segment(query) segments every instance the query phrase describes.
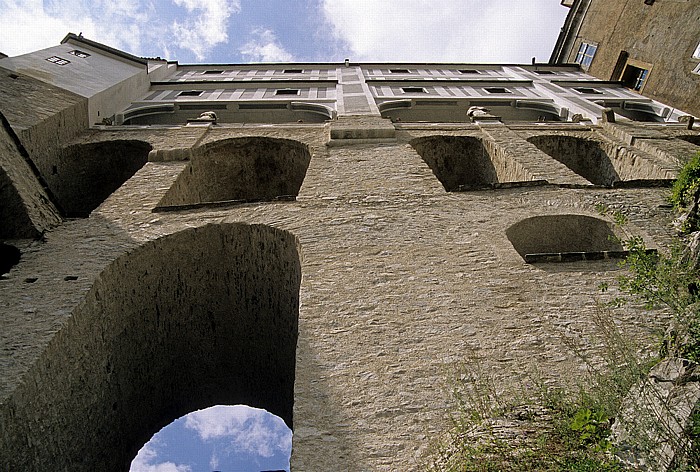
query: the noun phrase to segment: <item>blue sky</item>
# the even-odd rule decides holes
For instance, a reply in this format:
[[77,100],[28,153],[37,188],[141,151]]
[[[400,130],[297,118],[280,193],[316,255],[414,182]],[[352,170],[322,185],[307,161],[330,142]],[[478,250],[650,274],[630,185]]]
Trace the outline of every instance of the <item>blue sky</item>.
[[123,0],[0,0],[0,52],[12,56],[58,44],[67,32],[72,32],[140,56],[160,57],[185,63],[216,63],[314,61],[341,61],[347,57],[354,61],[477,62],[528,63],[533,56],[543,63],[547,61],[567,11],[558,0],[298,0]]
[[205,472],[210,471],[233,472],[252,472],[266,470],[289,470],[289,460],[291,449],[292,433],[281,419],[263,410],[237,405],[239,406],[217,406],[191,413],[175,421],[161,430],[141,449],[132,463],[130,472]]

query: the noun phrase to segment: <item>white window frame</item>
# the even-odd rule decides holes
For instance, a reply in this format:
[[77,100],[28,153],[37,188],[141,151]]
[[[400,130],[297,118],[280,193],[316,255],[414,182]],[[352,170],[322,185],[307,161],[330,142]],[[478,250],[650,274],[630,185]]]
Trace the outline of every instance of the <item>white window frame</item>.
[[580,45],[574,62],[579,64],[585,70],[589,69],[594,58],[598,48],[598,44],[590,42],[583,41]]

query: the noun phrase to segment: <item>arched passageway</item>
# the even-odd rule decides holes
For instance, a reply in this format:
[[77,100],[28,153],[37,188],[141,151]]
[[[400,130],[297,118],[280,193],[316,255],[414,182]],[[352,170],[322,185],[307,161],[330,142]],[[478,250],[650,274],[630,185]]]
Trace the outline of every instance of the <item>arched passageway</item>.
[[311,157],[308,146],[293,140],[259,137],[244,137],[214,142],[197,149],[194,157],[159,203],[158,208],[230,201],[267,201],[296,197],[303,182]]
[[21,258],[21,251],[16,247],[12,245],[0,242],[0,275],[6,274],[8,272],[16,265],[18,264]]
[[62,208],[68,216],[81,217],[88,216],[90,212],[99,206],[105,199],[147,163],[149,153],[152,148],[150,144],[144,142],[131,140],[116,140],[96,143],[76,145],[64,149],[62,156],[53,167],[51,175],[46,178]]
[[293,397],[301,270],[296,238],[292,234],[263,225],[223,224],[190,229],[150,242],[116,260],[102,272],[83,302],[67,321],[0,411],[0,461],[11,470],[34,471],[59,470],[121,472],[128,470],[131,460],[151,436],[172,420],[192,411],[215,405],[245,404],[270,411],[292,428]]
[[410,143],[428,165],[447,191],[458,191],[470,188],[477,188],[487,186],[498,182],[496,170],[490,156],[480,138],[461,136],[429,136],[415,139]]
[[612,186],[614,182],[620,181],[620,177],[611,162],[611,158],[598,142],[592,140],[572,136],[558,135],[541,135],[532,137],[527,140],[542,151],[563,164],[595,185]]
[[591,216],[570,214],[563,215],[546,215],[527,218],[509,227],[506,231],[506,235],[515,249],[526,262],[532,262],[531,255],[544,254],[590,253],[592,258],[604,258],[604,252],[620,253],[623,248],[613,228],[612,223]]

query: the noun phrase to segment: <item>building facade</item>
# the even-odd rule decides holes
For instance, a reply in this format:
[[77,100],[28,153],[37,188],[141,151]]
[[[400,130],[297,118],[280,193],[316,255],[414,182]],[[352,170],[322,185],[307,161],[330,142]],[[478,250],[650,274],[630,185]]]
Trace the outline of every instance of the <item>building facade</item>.
[[[519,383],[533,363],[551,385],[571,385],[586,366],[568,347],[567,339],[578,338],[583,352],[595,355],[593,312],[616,291],[601,295],[598,285],[616,281],[622,238],[640,235],[649,247],[663,249],[673,236],[664,186],[674,178],[680,165],[700,149],[700,131],[684,112],[630,90],[618,81],[598,80],[575,65],[391,64],[264,64],[190,65],[140,58],[71,34],[61,45],[19,57],[0,58],[2,249],[8,268],[0,281],[2,313],[0,335],[0,461],[12,470],[125,470],[141,446],[160,428],[188,412],[217,404],[244,404],[265,409],[283,418],[293,431],[292,470],[418,470],[431,441],[445,426],[451,399],[445,387],[454,367],[475,361],[499,390]],[[658,314],[627,307],[613,314],[642,339],[664,321]],[[604,207],[624,213],[630,222],[622,228],[600,211]]]
[[550,60],[554,64],[579,63],[584,71],[603,80],[618,81],[626,88],[662,102],[694,115],[700,115],[700,3],[696,0],[659,0],[631,1],[577,0],[569,5],[571,9]]

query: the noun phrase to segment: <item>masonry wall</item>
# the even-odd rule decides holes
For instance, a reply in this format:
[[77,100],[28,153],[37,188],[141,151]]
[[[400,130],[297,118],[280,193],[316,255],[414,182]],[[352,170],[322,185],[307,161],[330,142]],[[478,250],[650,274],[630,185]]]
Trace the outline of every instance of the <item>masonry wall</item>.
[[[578,215],[613,223],[597,211],[601,203],[627,214],[631,222],[622,231],[643,237],[651,247],[663,248],[673,235],[663,187],[609,188],[593,185],[527,141],[529,137],[557,132],[597,134],[599,139],[614,139],[613,129],[633,142],[643,142],[646,128],[606,128],[577,125],[397,125],[394,138],[365,139],[373,120],[348,118],[342,123],[344,140],[327,147],[336,123],[275,126],[227,125],[165,129],[116,129],[87,132],[72,139],[71,147],[119,139],[147,142],[153,148],[148,161],[87,218],[70,220],[46,234],[46,241],[23,251],[21,262],[0,281],[3,316],[0,322],[0,429],[5,440],[0,456],[2,464],[16,460],[18,449],[40,458],[39,449],[56,452],[57,443],[45,431],[61,430],[65,422],[83,427],[87,436],[98,431],[89,416],[50,414],[51,385],[71,385],[64,398],[82,394],[82,385],[96,385],[93,410],[111,412],[115,400],[129,399],[118,407],[127,417],[131,407],[148,401],[149,389],[123,397],[114,385],[100,383],[106,367],[97,361],[94,371],[63,368],[61,341],[74,348],[78,367],[101,331],[102,321],[96,321],[90,334],[75,331],[76,324],[87,315],[108,318],[119,312],[128,317],[140,304],[136,298],[123,310],[94,309],[117,267],[123,267],[126,253],[141,254],[172,234],[238,223],[261,225],[268,232],[297,240],[301,274],[295,362],[292,470],[418,470],[430,440],[446,426],[445,412],[452,404],[445,384],[455,366],[467,361],[492,374],[497,389],[506,389],[524,379],[527,368],[535,366],[549,385],[571,385],[586,367],[569,348],[568,338],[582,342],[583,352],[596,355],[593,316],[598,304],[616,295],[614,289],[604,295],[597,290],[603,281],[613,286],[620,269],[613,260],[585,261],[554,264],[526,264],[506,234],[508,228],[530,217]],[[237,138],[254,138],[258,146],[266,138],[292,140],[311,155],[301,186],[294,200],[250,203],[225,202],[153,212],[187,167],[195,149]],[[515,168],[522,185],[463,192],[448,192],[412,144],[413,140],[441,136],[477,138],[488,144],[484,149],[503,168]],[[650,331],[664,323],[660,314],[626,308],[614,312],[615,319],[641,339],[651,339]],[[156,266],[179,280],[187,279],[192,264],[183,259],[198,243],[194,240],[170,247]],[[657,126],[645,152],[672,153],[680,128]],[[287,283],[255,284],[248,295],[267,300],[294,296]],[[148,416],[153,423],[117,446],[134,453],[155,424],[165,424],[173,414]],[[227,292],[220,274],[229,267],[217,261],[210,272],[196,272],[195,282]],[[146,346],[135,344],[129,349],[104,351],[114,366],[131,356],[152,359]],[[219,399],[192,390],[190,405],[207,406]],[[293,258],[271,267],[282,277],[294,277]],[[164,341],[178,340],[178,329],[161,332]],[[246,346],[243,354],[256,358],[260,354],[256,346]],[[123,326],[126,337],[138,334],[138,326]],[[216,231],[204,247],[218,247]],[[32,404],[44,405],[27,420]],[[47,470],[45,465],[30,465],[26,470]],[[201,329],[210,325],[203,313]],[[181,350],[198,348],[185,342]]]
[[[649,64],[652,68],[642,92],[646,96],[671,105],[696,116],[700,116],[700,75],[692,73],[700,62],[693,54],[700,40],[697,33],[700,20],[700,4],[696,1],[657,1],[650,5],[635,0],[618,1],[592,0],[581,27],[578,31],[566,61],[574,63],[581,41],[599,44],[589,70],[589,74],[604,80],[610,80],[621,51],[629,52],[629,59]],[[618,76],[611,79],[618,80]]]

